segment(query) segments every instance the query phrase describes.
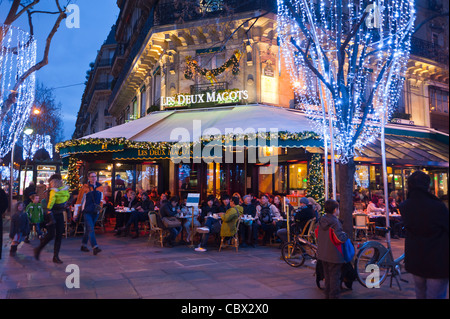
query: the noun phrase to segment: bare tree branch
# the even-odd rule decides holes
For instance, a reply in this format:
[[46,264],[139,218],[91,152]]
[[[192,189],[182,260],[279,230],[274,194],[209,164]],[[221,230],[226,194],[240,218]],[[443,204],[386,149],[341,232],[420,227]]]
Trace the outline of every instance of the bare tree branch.
[[48,64],[48,58],[51,44],[53,37],[57,31],[63,19],[67,17],[65,10],[61,9],[60,5],[58,0],[55,0],[57,6],[59,11],[59,15],[56,21],[46,40],[46,44],[42,60],[30,68],[19,77],[4,104],[4,107],[0,116],[0,123],[1,123],[13,104],[16,102],[17,94],[18,89],[29,76],[33,73],[39,70],[43,67]]

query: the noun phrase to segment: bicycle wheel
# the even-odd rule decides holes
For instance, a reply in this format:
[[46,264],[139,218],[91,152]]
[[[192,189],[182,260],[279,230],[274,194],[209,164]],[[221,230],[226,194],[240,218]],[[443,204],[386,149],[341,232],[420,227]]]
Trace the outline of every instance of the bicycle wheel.
[[283,245],[281,250],[282,254],[283,260],[289,265],[293,267],[298,267],[303,265],[305,261],[304,252],[301,248],[297,243],[288,242],[284,244]]
[[387,276],[389,269],[380,265],[380,260],[383,256],[383,252],[377,247],[372,246],[368,246],[361,249],[357,254],[354,267],[357,274],[357,278],[361,285],[365,287],[370,288],[379,287],[385,280]]

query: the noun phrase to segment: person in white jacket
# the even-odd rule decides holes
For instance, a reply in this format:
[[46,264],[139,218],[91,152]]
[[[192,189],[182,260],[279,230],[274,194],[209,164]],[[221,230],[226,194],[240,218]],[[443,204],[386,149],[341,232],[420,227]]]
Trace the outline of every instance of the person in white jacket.
[[367,206],[367,213],[369,214],[373,214],[377,215],[379,214],[383,214],[385,211],[384,199],[380,197],[376,197],[374,196]]

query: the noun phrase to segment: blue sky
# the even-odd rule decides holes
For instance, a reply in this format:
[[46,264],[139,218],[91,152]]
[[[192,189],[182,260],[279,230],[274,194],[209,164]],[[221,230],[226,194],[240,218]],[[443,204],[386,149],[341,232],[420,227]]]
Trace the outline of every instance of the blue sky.
[[[75,85],[85,82],[86,72],[89,68],[89,63],[95,61],[97,53],[117,19],[119,11],[115,0],[76,0],[71,2],[79,6],[80,12],[80,28],[68,28],[64,20],[53,39],[49,55],[49,63],[36,73],[36,79],[49,88],[55,88],[54,92],[57,102],[61,102],[62,106],[61,112],[64,125],[64,140],[71,139],[75,126],[77,113],[80,107],[81,99],[84,89],[84,85]],[[33,19],[38,48],[37,57],[38,62],[42,59],[45,46],[45,41],[56,19],[56,15],[34,14]],[[0,0],[0,24],[4,21],[9,9],[11,2],[7,0]],[[55,10],[54,0],[41,0],[42,3],[35,6],[35,10]],[[25,31],[29,30],[25,14],[15,26],[22,27]],[[65,4],[64,0],[60,4]]]

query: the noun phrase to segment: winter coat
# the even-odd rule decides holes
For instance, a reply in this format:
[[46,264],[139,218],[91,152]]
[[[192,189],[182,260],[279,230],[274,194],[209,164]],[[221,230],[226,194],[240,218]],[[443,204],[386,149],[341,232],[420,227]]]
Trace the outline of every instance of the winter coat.
[[52,211],[61,213],[64,209],[64,205],[70,197],[70,194],[68,190],[68,186],[62,186],[64,187],[56,188],[52,188],[50,191],[48,204],[47,208]]
[[16,234],[22,234],[23,236],[27,236],[30,231],[30,226],[28,216],[23,210],[22,212],[18,212],[13,215],[11,219],[10,233],[9,236],[12,240]]
[[223,237],[230,237],[235,235],[237,231],[237,226],[236,228],[237,221],[240,216],[243,212],[243,208],[238,205],[234,207],[230,207],[222,217],[222,222],[220,234]]
[[406,231],[405,246],[405,267],[407,271],[415,275],[426,278],[449,278],[449,213],[448,209],[443,202],[433,195],[422,190],[409,190],[408,198],[399,205],[399,208]]
[[326,214],[321,217],[318,223],[317,239],[318,243],[317,258],[320,260],[331,263],[345,263],[343,256],[338,250],[331,240],[330,235],[330,228],[333,229],[335,234],[339,241],[344,242],[348,239],[348,235],[343,231],[341,222],[339,221],[337,217],[331,214]]
[[34,224],[40,223],[44,221],[44,214],[43,209],[40,203],[31,203],[26,207],[25,211],[27,214],[30,222]]
[[82,208],[84,212],[89,213],[97,213],[96,206],[101,204],[101,202],[103,199],[103,194],[99,189],[100,186],[101,188],[101,184],[97,182],[95,186],[93,185],[88,184],[88,191],[84,193],[82,201]]

